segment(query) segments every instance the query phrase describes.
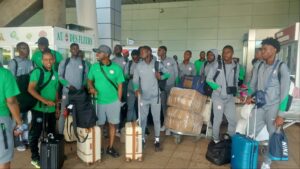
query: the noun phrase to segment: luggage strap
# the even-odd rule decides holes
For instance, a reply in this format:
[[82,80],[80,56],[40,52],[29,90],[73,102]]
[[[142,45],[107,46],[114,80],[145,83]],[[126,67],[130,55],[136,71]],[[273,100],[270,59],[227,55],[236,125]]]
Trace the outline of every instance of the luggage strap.
[[[69,125],[69,117],[67,117],[66,122],[67,120],[67,135],[71,141],[72,137],[71,136],[72,131],[71,133],[72,127],[70,127],[74,125],[73,124],[73,123],[72,121]],[[73,127],[73,131],[74,131],[74,127]],[[67,115],[69,116],[71,115]]]
[[132,148],[132,156],[133,160],[135,160],[136,150],[136,123],[134,122],[132,122],[132,141],[133,141],[132,145],[133,143]]
[[[77,122],[76,113],[73,112],[72,114],[73,119],[73,123],[74,133],[76,137],[78,142],[80,143],[84,143],[87,139],[89,135],[89,133],[87,133],[86,137],[83,137],[85,138],[81,141],[78,135],[77,128]],[[73,105],[73,111],[75,110],[76,112],[76,105]]]
[[[255,104],[254,109],[254,128],[253,126],[254,129],[253,134],[254,132],[253,139],[255,139],[256,135],[256,117],[257,111],[257,107]],[[249,131],[250,125],[249,127],[250,121],[250,117],[248,118],[247,131],[246,136],[250,137],[251,138],[249,135]]]
[[96,147],[95,144],[96,146],[96,139],[95,128],[91,128],[92,132],[92,146],[93,158],[93,162],[97,161],[96,160],[96,149],[95,151]]

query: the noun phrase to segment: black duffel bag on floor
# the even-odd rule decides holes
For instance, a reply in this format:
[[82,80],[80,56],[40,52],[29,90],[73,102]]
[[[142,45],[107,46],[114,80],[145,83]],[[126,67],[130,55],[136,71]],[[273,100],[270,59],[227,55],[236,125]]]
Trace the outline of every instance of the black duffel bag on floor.
[[230,163],[231,159],[231,139],[229,135],[225,134],[222,137],[221,141],[217,143],[215,143],[212,141],[209,143],[206,155],[206,159],[214,164],[218,165],[222,165]]

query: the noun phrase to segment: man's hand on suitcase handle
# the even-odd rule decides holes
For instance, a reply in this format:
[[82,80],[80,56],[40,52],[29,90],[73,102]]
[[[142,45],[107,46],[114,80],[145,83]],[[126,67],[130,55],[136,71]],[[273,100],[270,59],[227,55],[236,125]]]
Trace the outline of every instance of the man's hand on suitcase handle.
[[248,104],[253,104],[255,101],[253,97],[251,96],[247,96],[245,103]]
[[135,92],[135,96],[138,97],[140,94],[141,93],[140,90],[136,90]]
[[55,106],[56,105],[55,102],[51,101],[45,99],[45,100],[42,101],[45,105],[50,106]]
[[284,118],[280,116],[277,116],[274,121],[275,126],[278,127],[282,126],[284,123]]
[[92,87],[92,88],[89,89],[89,93],[93,95],[97,95],[97,90],[96,89]]

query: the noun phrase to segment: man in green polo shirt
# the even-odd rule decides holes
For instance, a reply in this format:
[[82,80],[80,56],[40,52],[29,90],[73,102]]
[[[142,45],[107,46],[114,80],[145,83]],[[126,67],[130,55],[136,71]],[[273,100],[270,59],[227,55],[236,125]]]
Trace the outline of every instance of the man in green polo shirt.
[[119,124],[120,120],[120,114],[121,102],[120,102],[122,95],[122,84],[124,81],[123,71],[121,67],[115,63],[112,62],[109,58],[111,54],[111,50],[107,45],[102,45],[98,48],[92,50],[97,53],[95,58],[99,61],[92,65],[88,75],[88,85],[90,93],[97,96],[97,107],[98,125],[103,126],[107,120],[109,124],[109,145],[106,152],[108,154],[115,158],[120,156],[118,152],[113,148],[114,141],[116,129],[115,125]]
[[17,125],[15,129],[21,128],[22,124],[21,116],[20,115],[20,111],[17,100],[15,96],[19,94],[20,92],[19,90],[15,79],[10,71],[2,67],[0,67],[0,121],[0,168],[3,169],[9,169],[10,167],[10,161],[12,160],[13,156],[14,147],[13,138],[13,134],[14,132],[16,136],[22,134],[16,130],[13,131],[13,123],[11,117],[12,116],[15,121],[16,121]]
[[[58,74],[52,67],[55,61],[54,57],[49,49],[43,52],[42,58],[43,68],[37,68],[31,73],[30,78],[30,82],[28,88],[29,93],[39,101],[37,103],[32,110],[32,126],[29,133],[29,138],[31,151],[32,155],[31,157],[32,159],[31,164],[38,168],[40,167],[40,160],[38,144],[39,139],[41,134],[43,130],[43,119],[48,127],[44,130],[48,133],[55,133],[56,125],[56,120],[59,116],[60,111],[56,108],[58,85],[59,85]],[[43,75],[43,81],[39,84],[39,80]]]
[[63,56],[57,51],[53,50],[49,48],[49,43],[48,39],[44,37],[40,37],[38,40],[37,45],[38,43],[38,49],[40,49],[33,54],[31,59],[35,65],[36,66],[41,67],[43,66],[42,59],[42,53],[47,50],[50,50],[52,54],[54,57],[54,63],[53,65],[56,72],[58,69],[59,63],[63,60]]
[[200,58],[194,62],[195,67],[196,71],[196,75],[199,76],[200,74],[200,72],[205,61],[206,61],[205,58],[205,51],[201,51],[199,57],[200,55]]

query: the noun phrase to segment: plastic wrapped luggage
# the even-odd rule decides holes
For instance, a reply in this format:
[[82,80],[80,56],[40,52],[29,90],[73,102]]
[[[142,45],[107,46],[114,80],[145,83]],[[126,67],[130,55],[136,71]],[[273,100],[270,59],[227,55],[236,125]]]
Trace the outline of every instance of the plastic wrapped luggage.
[[166,114],[165,124],[166,128],[179,132],[196,135],[199,134],[200,134],[202,127],[203,123],[203,119],[202,114],[192,112],[180,109],[173,107],[169,107],[167,110],[167,116]]
[[172,87],[170,94],[168,98],[168,106],[170,106],[175,107],[180,109],[197,113],[202,113],[205,105],[206,103],[207,97],[201,94],[195,90],[189,89],[183,89],[175,87],[173,89]]
[[101,160],[101,129],[99,126],[95,126],[95,127],[87,129],[85,128],[81,128],[77,127],[77,130],[79,139],[77,142],[77,154],[80,159],[88,164],[92,164]]

